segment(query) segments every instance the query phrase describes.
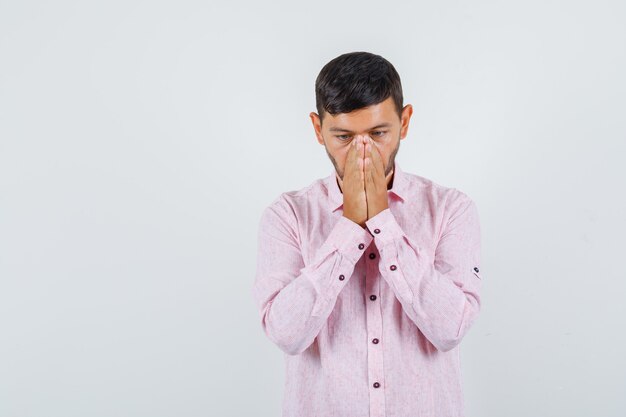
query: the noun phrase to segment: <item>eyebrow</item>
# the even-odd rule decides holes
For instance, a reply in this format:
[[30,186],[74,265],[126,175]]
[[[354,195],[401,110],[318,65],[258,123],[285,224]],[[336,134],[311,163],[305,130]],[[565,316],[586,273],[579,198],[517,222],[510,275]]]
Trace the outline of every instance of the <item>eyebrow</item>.
[[[352,133],[350,130],[337,127],[331,127],[329,130],[332,132],[345,132]],[[387,127],[391,127],[391,124],[389,123],[382,123],[371,128],[368,130],[373,130],[378,128]]]

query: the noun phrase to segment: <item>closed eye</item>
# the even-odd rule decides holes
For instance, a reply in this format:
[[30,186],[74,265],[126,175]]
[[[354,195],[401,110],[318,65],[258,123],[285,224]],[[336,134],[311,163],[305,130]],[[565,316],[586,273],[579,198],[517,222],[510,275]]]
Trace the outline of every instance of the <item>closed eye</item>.
[[[373,131],[372,134],[373,137],[380,137],[384,136],[387,132],[385,131]],[[339,140],[344,141],[348,140],[351,136],[352,135],[335,135]]]

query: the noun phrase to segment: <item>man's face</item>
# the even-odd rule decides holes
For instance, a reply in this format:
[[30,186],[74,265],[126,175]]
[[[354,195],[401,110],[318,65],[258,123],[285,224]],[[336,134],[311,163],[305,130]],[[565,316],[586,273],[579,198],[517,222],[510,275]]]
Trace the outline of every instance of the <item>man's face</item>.
[[399,148],[399,142],[406,137],[410,117],[412,113],[412,107],[409,103],[403,109],[400,119],[395,110],[393,101],[390,97],[380,103],[346,113],[334,115],[326,113],[322,125],[318,113],[310,113],[318,142],[325,146],[326,151],[341,181],[343,180],[345,163],[350,143],[360,135],[370,136],[382,157],[386,177],[393,168],[396,154]]

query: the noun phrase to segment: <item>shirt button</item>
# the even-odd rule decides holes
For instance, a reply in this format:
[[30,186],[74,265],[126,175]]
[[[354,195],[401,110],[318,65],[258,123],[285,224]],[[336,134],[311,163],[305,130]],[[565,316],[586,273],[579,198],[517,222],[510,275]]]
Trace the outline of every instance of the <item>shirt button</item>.
[[379,339],[377,338],[375,338],[371,341],[375,344],[378,344],[379,343]]
[[380,229],[376,228],[375,230],[374,228],[374,233],[377,234],[381,233],[380,232]]
[[381,385],[377,382],[376,381],[373,385],[374,388],[379,388],[380,386]]
[[362,249],[366,246],[362,243],[360,243],[358,246],[359,249]]
[[377,296],[375,295],[370,295],[370,300],[372,301],[376,300]]
[[477,272],[479,272],[479,268],[478,267],[474,267],[474,271]]
[[396,265],[391,265],[390,268],[393,272],[394,271],[397,269]]
[[342,274],[339,276],[339,280],[344,280],[345,278],[346,277]]
[[376,256],[376,254],[374,253],[370,253],[369,256],[370,259],[374,259]]

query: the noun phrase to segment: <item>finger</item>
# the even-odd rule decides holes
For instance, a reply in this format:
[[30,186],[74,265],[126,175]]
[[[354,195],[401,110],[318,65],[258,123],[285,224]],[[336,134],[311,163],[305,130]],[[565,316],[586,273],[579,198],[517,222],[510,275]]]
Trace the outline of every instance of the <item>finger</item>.
[[373,146],[371,140],[372,139],[368,137],[366,140],[365,151],[365,157],[367,161],[367,169],[369,170],[369,174],[372,179],[374,177],[376,173],[375,166],[373,163],[373,151],[372,153]]
[[355,140],[350,143],[347,157],[346,162],[345,171],[344,176],[355,178],[354,177],[358,167],[357,157],[358,155],[357,149]]
[[354,163],[355,171],[359,173],[358,178],[362,179],[363,175],[362,176],[363,166],[362,161],[363,149],[363,145],[360,139],[358,137],[354,139],[355,144],[355,148]]
[[363,185],[364,179],[364,166],[363,159],[361,158],[357,158],[359,175],[359,180],[361,185]]
[[358,137],[353,140],[353,141],[350,145],[352,149],[350,149],[349,173],[351,179],[354,183],[358,183],[363,181],[363,172],[362,155],[363,151],[362,146]]
[[380,177],[384,177],[384,166],[382,156],[377,146],[376,146],[372,140],[370,143],[372,163],[373,167],[374,175]]
[[371,153],[371,145],[367,144],[366,147],[366,155],[364,161],[364,166],[366,187],[372,191],[375,187],[374,174]]
[[361,175],[362,186],[364,187],[365,175],[365,159],[364,161],[365,153],[365,140],[363,136],[359,137],[358,157]]

